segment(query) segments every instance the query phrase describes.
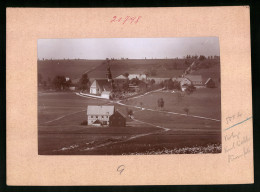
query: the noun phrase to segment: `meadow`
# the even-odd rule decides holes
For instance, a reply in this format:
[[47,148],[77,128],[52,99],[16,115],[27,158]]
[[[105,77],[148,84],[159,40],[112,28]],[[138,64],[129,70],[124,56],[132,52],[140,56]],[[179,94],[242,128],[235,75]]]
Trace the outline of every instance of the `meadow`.
[[[104,100],[80,97],[75,94],[70,92],[64,93],[49,93],[39,94],[38,99],[38,106],[39,114],[38,119],[39,123],[38,130],[38,146],[40,155],[46,155],[55,154],[66,155],[70,154],[85,155],[98,154],[117,155],[137,153],[153,153],[150,151],[162,151],[166,149],[172,150],[178,148],[200,146],[205,147],[210,144],[220,145],[221,141],[220,126],[220,122],[199,119],[187,116],[181,116],[169,114],[165,114],[161,112],[142,110],[124,106]],[[126,116],[126,108],[134,109],[134,120],[127,117],[127,126],[118,128],[104,127],[93,127],[79,125],[82,121],[86,120],[86,109],[88,104],[112,104]],[[148,124],[135,121],[135,119],[150,123]],[[169,128],[168,132],[159,127]],[[219,150],[214,152],[220,152]]]

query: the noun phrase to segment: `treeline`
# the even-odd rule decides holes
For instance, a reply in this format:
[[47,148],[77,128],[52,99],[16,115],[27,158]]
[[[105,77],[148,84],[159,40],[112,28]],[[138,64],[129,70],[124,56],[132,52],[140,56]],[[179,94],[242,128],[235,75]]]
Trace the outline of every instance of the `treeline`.
[[55,76],[52,80],[49,76],[47,79],[47,81],[45,80],[44,79],[41,73],[38,73],[38,86],[40,89],[51,90],[61,91],[66,90],[84,90],[89,89],[90,85],[90,82],[87,74],[83,74],[78,82],[74,83],[72,82],[70,78],[66,77],[63,75],[59,75]]

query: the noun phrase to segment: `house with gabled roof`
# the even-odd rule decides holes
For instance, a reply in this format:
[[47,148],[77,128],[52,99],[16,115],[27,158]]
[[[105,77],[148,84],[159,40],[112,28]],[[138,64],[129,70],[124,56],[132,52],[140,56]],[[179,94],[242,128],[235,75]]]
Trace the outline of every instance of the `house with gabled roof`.
[[147,76],[144,74],[129,74],[128,77],[129,80],[136,78],[140,80],[146,80]]
[[115,79],[114,77],[114,82],[115,86],[121,86],[127,83],[128,81],[128,77],[127,77],[123,75],[121,75],[117,76]]
[[191,75],[185,75],[184,77],[190,80],[195,87],[204,87],[203,83],[202,82],[202,76],[200,75],[193,75],[189,74]]
[[114,114],[115,112],[115,107],[111,105],[110,106],[106,105],[106,106],[89,105],[87,109],[88,125],[94,125],[98,124],[105,125],[109,125],[109,120],[110,116]]
[[94,80],[90,87],[90,94],[101,95],[103,91],[110,92],[112,91],[112,84],[110,81],[109,83],[107,79],[96,79],[98,80]]

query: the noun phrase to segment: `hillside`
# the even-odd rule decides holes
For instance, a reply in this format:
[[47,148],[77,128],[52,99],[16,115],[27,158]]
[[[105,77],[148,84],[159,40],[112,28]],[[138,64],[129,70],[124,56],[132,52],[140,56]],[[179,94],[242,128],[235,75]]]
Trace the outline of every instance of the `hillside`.
[[42,76],[45,81],[49,78],[53,79],[55,76],[59,75],[63,75],[71,78],[72,79],[80,77],[83,73],[96,67],[101,64],[102,64],[103,60],[86,60],[81,59],[77,60],[42,60],[37,62],[38,64],[38,71]]
[[[195,60],[193,59],[126,59],[124,60],[111,60],[110,65],[111,71],[114,78],[120,75],[125,73],[134,74],[138,74],[145,73],[150,70],[156,71],[153,77],[163,77],[167,78],[180,76],[187,67]],[[38,61],[38,71],[42,76],[45,81],[49,78],[53,79],[57,75],[63,75],[71,78],[72,79],[79,79],[81,75],[87,72],[90,79],[91,78],[106,78],[107,64],[102,60],[90,60],[76,59],[74,60],[50,60]],[[219,60],[214,59],[210,60],[206,59],[202,61],[197,60],[197,69],[191,73],[194,74],[198,74],[203,76],[203,79],[210,77],[216,80],[220,77],[220,69]]]

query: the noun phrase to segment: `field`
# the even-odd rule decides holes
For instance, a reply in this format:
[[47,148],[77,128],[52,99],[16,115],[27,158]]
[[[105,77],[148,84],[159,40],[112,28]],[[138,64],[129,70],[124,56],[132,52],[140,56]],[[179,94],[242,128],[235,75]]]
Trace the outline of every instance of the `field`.
[[[204,83],[210,76],[215,82],[218,88],[198,88],[195,92],[190,95],[172,91],[159,90],[146,94],[134,96],[123,101],[113,101],[79,96],[72,92],[50,92],[47,90],[38,93],[38,153],[41,155],[66,155],[70,154],[81,155],[120,155],[143,154],[164,154],[187,153],[217,153],[221,152],[221,103],[220,80],[220,66],[219,59],[206,59],[202,61],[197,59],[197,65],[192,74],[202,76]],[[44,81],[49,81],[57,75],[63,75],[71,78],[74,82],[80,78],[82,74],[87,73],[90,78],[106,78],[107,66],[104,60],[63,59],[65,60],[44,60],[38,61],[38,73],[42,76]],[[147,72],[148,69],[154,69],[156,73],[155,77],[165,77],[167,78],[180,76],[183,72],[195,59],[125,59],[123,60],[114,60],[110,61],[111,72],[113,77],[126,73],[130,73],[138,74]],[[126,117],[126,127],[113,128],[111,127],[93,127],[80,124],[87,119],[86,111],[88,105],[114,105],[116,109]],[[157,102],[160,97],[164,100],[164,106],[159,108]],[[126,112],[130,109],[133,110],[133,117],[129,118]]]
[[[78,96],[74,93],[69,92],[65,93],[39,93],[38,98],[38,140],[39,154],[44,155],[58,154],[65,155],[69,154],[88,155],[99,154],[106,155],[139,154],[183,153],[181,152],[189,153],[206,153],[217,153],[221,152],[221,136],[220,121],[210,120],[211,117],[220,119],[220,97],[213,97],[218,92],[214,89],[201,89],[191,95],[183,97],[183,104],[177,105],[175,93],[153,93],[126,101],[126,103],[114,103],[110,101],[90,98],[86,98]],[[134,119],[127,118],[127,126],[118,128],[105,127],[105,128],[85,126],[79,124],[86,119],[86,109],[88,104],[99,104],[114,105],[122,113],[126,116],[126,108],[131,108],[134,112]],[[155,99],[163,96],[166,102],[164,109],[157,109]],[[187,115],[183,114],[182,105],[189,104],[191,114]],[[191,116],[194,115],[205,115],[208,119],[203,119]],[[206,99],[207,105],[202,105],[205,107],[197,108],[204,103],[202,98]],[[215,107],[211,114],[207,108]],[[143,111],[137,107],[142,102]],[[167,112],[177,112],[182,114],[173,114]],[[193,101],[198,106],[192,106]]]

